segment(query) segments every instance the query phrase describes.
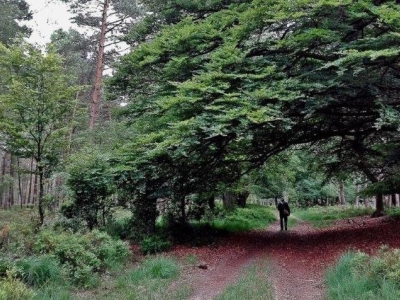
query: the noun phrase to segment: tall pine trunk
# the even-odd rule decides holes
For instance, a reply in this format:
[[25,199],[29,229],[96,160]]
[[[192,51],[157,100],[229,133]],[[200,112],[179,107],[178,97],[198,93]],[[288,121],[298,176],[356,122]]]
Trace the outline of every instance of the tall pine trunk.
[[101,23],[101,27],[98,51],[97,61],[96,62],[95,81],[92,95],[92,99],[90,107],[89,129],[93,128],[99,116],[100,110],[101,89],[102,85],[102,79],[104,62],[105,42],[105,38],[107,27],[107,16],[109,4],[109,0],[104,0],[102,15]]

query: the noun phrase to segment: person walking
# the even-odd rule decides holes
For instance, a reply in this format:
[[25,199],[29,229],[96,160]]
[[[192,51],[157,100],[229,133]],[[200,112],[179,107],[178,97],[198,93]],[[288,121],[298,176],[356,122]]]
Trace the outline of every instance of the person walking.
[[282,198],[280,203],[277,206],[278,212],[279,210],[280,224],[281,230],[287,230],[287,220],[289,215],[290,217],[290,208],[287,202]]

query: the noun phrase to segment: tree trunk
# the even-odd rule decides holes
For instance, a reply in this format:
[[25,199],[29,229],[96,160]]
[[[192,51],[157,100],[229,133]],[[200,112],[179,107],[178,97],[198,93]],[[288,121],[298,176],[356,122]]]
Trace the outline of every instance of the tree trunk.
[[382,193],[380,193],[376,195],[376,209],[372,216],[373,217],[379,217],[385,215],[384,212],[384,204],[383,197]]
[[44,171],[43,166],[40,165],[40,162],[38,162],[39,188],[38,207],[39,212],[40,224],[41,225],[43,225],[44,221],[44,209],[43,205],[44,191]]
[[355,204],[357,206],[359,206],[360,197],[359,196],[360,187],[358,183],[354,184],[356,185],[355,187],[356,191]]
[[132,203],[133,223],[134,228],[138,235],[138,238],[154,234],[156,229],[157,207],[157,198],[153,197],[149,197],[149,195],[147,192],[137,191],[135,198]]
[[207,200],[208,205],[211,211],[214,211],[215,207],[215,198],[213,194],[212,196],[210,196]]
[[224,209],[229,210],[233,209],[235,207],[236,201],[236,196],[235,194],[231,192],[226,192],[228,193],[224,193],[222,198],[223,204]]
[[22,209],[24,202],[24,195],[22,187],[21,170],[20,163],[20,159],[18,156],[17,160],[18,176],[18,193],[20,201],[20,206]]
[[38,177],[36,173],[34,174],[33,183],[33,188],[32,203],[33,205],[36,204],[37,197],[38,193],[37,194]]
[[345,195],[344,190],[344,185],[343,180],[340,180],[339,183],[339,201],[340,205],[345,205],[346,203]]
[[395,207],[397,206],[396,195],[397,194],[393,193],[391,195],[391,204],[394,208]]
[[30,163],[29,181],[28,195],[27,198],[27,204],[29,204],[33,201],[31,201],[32,190],[33,174],[33,158],[31,158]]
[[10,169],[9,167],[10,173],[10,178],[12,179],[10,183],[9,190],[9,204],[10,208],[15,205],[14,188],[14,175],[15,177],[14,168],[14,164],[15,156],[10,153]]
[[238,206],[243,208],[245,207],[247,202],[247,198],[249,197],[250,193],[248,191],[244,191],[244,192],[239,193],[237,197],[237,204]]
[[96,62],[95,81],[92,95],[92,99],[90,109],[89,129],[93,128],[99,116],[100,106],[100,102],[102,82],[103,70],[104,62],[105,42],[105,38],[107,26],[107,16],[109,4],[109,0],[104,0],[102,15],[101,24],[100,38],[99,43],[97,60]]

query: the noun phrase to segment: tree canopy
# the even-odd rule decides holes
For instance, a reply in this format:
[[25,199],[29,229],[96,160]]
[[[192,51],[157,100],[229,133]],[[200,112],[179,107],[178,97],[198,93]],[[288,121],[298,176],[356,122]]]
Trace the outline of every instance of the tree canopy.
[[7,45],[11,44],[14,38],[19,34],[24,36],[29,35],[31,31],[26,25],[22,25],[20,21],[26,21],[32,19],[32,14],[29,9],[28,3],[24,0],[0,0],[0,8],[2,15],[2,25],[0,28],[0,42]]
[[[189,186],[195,182],[208,183],[213,190],[221,183],[233,182],[243,174],[262,165],[272,156],[294,145],[331,145],[336,147],[339,160],[358,151],[360,144],[366,149],[398,142],[399,114],[400,10],[397,1],[321,1],[301,0],[291,1],[255,0],[251,1],[233,1],[201,15],[188,14],[174,24],[167,26],[153,39],[121,59],[118,70],[111,83],[110,93],[128,100],[127,116],[133,124],[133,141],[122,150],[136,168],[147,162],[166,170],[165,164],[169,164],[170,170],[162,182],[167,182],[173,176],[179,176],[183,186]],[[349,167],[363,171],[368,176],[375,155],[371,152],[370,160],[348,160]],[[188,191],[197,191],[192,185]]]

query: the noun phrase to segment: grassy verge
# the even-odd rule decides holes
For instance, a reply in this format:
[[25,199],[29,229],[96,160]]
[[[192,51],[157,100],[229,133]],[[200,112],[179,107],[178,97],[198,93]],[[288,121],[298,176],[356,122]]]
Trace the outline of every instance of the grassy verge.
[[237,232],[246,231],[265,228],[265,227],[277,220],[274,213],[275,208],[268,207],[254,204],[250,204],[245,208],[236,208],[235,210],[215,219],[212,223],[212,227],[218,230],[229,232]]
[[373,210],[372,208],[359,207],[339,206],[331,206],[329,207],[315,207],[302,210],[295,210],[294,215],[300,219],[312,223],[314,227],[322,227],[331,225],[333,221],[343,219],[359,216],[370,215],[372,214]]
[[180,270],[179,265],[172,259],[161,256],[155,256],[147,259],[138,265],[132,267],[118,274],[111,274],[107,277],[103,278],[101,286],[96,289],[90,291],[75,292],[74,299],[112,300],[139,299],[156,299],[175,300],[186,299],[190,293],[190,288],[186,286],[179,286],[172,284],[179,278]]
[[386,210],[387,214],[392,217],[398,219],[400,219],[400,208],[396,207],[391,207]]
[[358,252],[347,253],[343,255],[337,265],[328,271],[326,278],[327,292],[329,300],[345,300],[350,299],[354,300],[393,299],[399,299],[400,291],[400,250],[390,250],[387,248],[382,248],[378,256],[372,257],[364,253]]
[[263,262],[256,265],[253,265],[246,269],[243,275],[239,279],[236,283],[228,287],[217,299],[218,300],[274,300],[272,286],[268,282],[268,268],[267,263]]

